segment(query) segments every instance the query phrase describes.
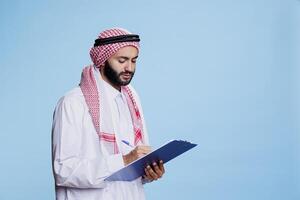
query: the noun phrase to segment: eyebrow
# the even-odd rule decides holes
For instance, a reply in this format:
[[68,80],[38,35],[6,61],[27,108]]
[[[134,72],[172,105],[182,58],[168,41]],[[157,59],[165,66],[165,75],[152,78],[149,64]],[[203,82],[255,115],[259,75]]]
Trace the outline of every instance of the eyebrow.
[[[129,60],[129,57],[124,56],[120,56],[117,58],[122,58],[128,60]],[[136,56],[131,59],[137,59],[139,57],[137,56]]]

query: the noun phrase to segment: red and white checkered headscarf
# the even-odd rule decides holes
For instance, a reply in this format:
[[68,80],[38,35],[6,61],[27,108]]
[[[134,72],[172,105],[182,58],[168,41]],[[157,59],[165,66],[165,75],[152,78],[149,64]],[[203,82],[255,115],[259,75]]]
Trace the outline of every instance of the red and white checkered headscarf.
[[[101,131],[100,124],[100,120],[101,116],[99,99],[102,94],[98,93],[97,84],[93,74],[93,64],[84,68],[82,73],[81,78],[80,86],[82,91],[90,113],[95,128],[98,135],[100,139],[100,142],[104,142],[110,145],[103,145],[106,146],[112,146],[113,152],[114,154],[119,153],[119,149],[116,142],[116,138],[114,133],[105,133]],[[124,93],[126,97],[132,120],[134,135],[134,144],[144,143],[143,138],[143,127],[141,115],[140,111],[134,98],[132,92],[128,86],[122,86],[121,89]],[[116,43],[91,48],[90,54],[95,66],[99,67],[103,66],[104,62],[114,54],[121,48],[127,46],[133,46],[139,49],[139,42],[122,42]],[[113,36],[124,35],[130,34],[131,33],[123,29],[116,28],[112,29],[106,30],[99,34],[99,38],[104,38]]]
[[[127,46],[133,46],[137,48],[139,51],[139,47],[140,47],[138,42],[119,42],[121,43],[116,43],[104,45],[100,46],[92,47],[90,51],[90,56],[95,66],[99,67],[104,65],[105,61],[118,51],[121,48]],[[130,32],[124,29],[120,28],[113,28],[104,31],[99,34],[98,38],[106,38],[116,36],[131,34]]]

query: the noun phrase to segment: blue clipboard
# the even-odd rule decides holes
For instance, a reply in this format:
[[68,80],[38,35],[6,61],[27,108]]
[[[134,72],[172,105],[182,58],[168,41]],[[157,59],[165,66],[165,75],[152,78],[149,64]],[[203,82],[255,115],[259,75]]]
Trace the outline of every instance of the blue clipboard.
[[103,180],[108,181],[131,181],[136,179],[145,174],[144,170],[147,165],[160,160],[163,160],[164,164],[171,160],[198,145],[186,141],[178,140],[171,140],[171,141],[162,146],[154,151],[140,158],[121,169],[115,172]]

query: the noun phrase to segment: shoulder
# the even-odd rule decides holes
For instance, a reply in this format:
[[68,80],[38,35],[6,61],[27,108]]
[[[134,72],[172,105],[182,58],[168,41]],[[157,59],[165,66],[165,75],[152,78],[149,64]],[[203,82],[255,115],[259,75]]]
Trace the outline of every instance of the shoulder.
[[81,107],[83,106],[85,102],[83,94],[80,87],[78,86],[77,86],[63,95],[59,100],[57,104],[56,108],[68,108],[77,107]]
[[64,94],[65,95],[61,98],[67,99],[71,99],[70,100],[74,99],[78,99],[78,100],[82,98],[84,98],[83,94],[80,87],[78,86],[76,87]]

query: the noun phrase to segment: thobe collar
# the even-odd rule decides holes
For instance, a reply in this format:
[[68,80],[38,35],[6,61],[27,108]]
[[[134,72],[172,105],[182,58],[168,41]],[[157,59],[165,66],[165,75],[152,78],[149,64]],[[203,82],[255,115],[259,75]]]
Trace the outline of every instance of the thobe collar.
[[[107,92],[111,95],[113,99],[115,99],[122,94],[121,93],[121,92],[116,89],[104,80],[102,79],[103,84],[106,89]],[[101,74],[100,75],[101,77]]]

